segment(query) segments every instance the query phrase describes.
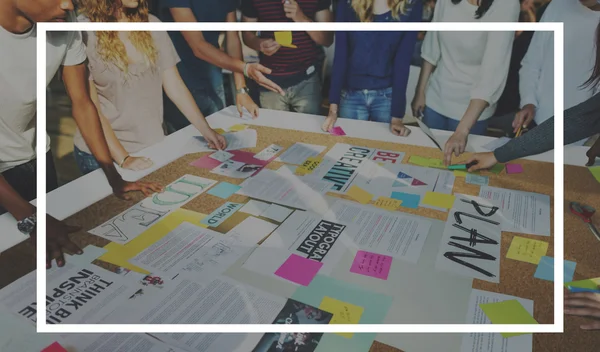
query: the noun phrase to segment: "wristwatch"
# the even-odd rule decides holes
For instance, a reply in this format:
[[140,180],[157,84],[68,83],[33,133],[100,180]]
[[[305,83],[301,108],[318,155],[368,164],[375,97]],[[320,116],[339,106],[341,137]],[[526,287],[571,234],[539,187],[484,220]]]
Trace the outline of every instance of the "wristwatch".
[[236,94],[249,94],[249,89],[247,87],[243,87],[241,88],[236,90]]
[[35,213],[30,216],[20,221],[18,221],[17,226],[18,230],[25,235],[29,235],[32,233],[36,226],[36,215]]

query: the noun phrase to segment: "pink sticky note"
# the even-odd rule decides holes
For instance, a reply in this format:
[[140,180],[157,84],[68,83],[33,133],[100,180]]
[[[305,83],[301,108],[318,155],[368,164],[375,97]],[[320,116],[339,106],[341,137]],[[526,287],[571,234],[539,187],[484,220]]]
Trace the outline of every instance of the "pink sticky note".
[[513,174],[522,173],[523,171],[522,165],[518,164],[512,164],[508,163],[510,164],[506,164],[506,170],[507,174]]
[[387,280],[393,257],[374,253],[366,251],[358,251],[350,270],[351,272],[377,278],[384,280]]
[[332,134],[338,136],[344,136],[346,135],[344,131],[340,126],[337,126],[332,128],[328,131]]
[[54,343],[43,349],[41,352],[68,352],[66,349],[61,346],[58,342],[54,342]]
[[285,279],[304,286],[308,286],[323,265],[323,263],[302,257],[292,253],[291,255],[274,274]]

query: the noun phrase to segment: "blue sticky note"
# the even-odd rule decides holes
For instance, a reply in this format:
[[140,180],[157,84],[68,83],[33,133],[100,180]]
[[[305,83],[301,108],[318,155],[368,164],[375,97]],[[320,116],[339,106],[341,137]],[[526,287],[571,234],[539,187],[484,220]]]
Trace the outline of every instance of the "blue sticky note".
[[241,187],[237,185],[226,182],[222,182],[217,185],[211,188],[207,193],[214,196],[224,199],[228,198],[239,190]]
[[[360,324],[382,324],[392,304],[392,297],[370,291],[358,286],[343,282],[324,275],[317,275],[307,287],[302,286],[298,287],[292,298],[300,302],[311,305],[315,307],[319,307],[325,296],[344,302],[361,307],[363,311],[359,321]],[[374,333],[364,333],[359,334],[353,334],[351,338],[335,334],[324,334],[315,352],[329,352],[333,351],[356,352],[363,352],[369,350],[376,336]]]
[[391,198],[399,200],[403,201],[402,202],[401,206],[403,207],[410,208],[418,208],[420,200],[420,196],[418,195],[400,192],[392,192],[391,197]]
[[[546,256],[543,256],[540,261],[534,276],[536,278],[549,281],[554,281],[554,258]],[[576,263],[572,261],[564,260],[564,282],[570,282],[572,281],[576,266]]]

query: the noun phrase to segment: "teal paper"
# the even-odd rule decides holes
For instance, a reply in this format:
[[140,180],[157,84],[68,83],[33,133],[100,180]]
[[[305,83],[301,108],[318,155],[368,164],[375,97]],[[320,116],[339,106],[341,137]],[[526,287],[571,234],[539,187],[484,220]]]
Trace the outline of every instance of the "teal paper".
[[218,227],[222,223],[234,213],[238,211],[244,204],[235,203],[231,202],[226,202],[226,203],[204,218],[200,223],[207,225],[210,227]]
[[228,198],[239,190],[241,187],[237,185],[226,182],[222,182],[217,185],[211,188],[207,193],[214,196],[224,199]]
[[467,184],[471,184],[483,186],[487,186],[489,183],[489,177],[472,174],[467,174],[466,178],[466,182]]
[[391,198],[399,200],[403,201],[402,202],[401,206],[403,207],[410,208],[418,208],[420,200],[420,196],[418,195],[400,192],[392,192],[391,197]]
[[[361,324],[382,324],[392,304],[392,297],[362,289],[361,287],[340,281],[327,276],[317,275],[307,287],[299,287],[293,295],[292,298],[303,303],[319,307],[322,301],[325,296],[362,307],[364,309],[359,322]],[[369,350],[376,336],[374,333],[354,333],[352,339],[331,333],[333,334],[324,334],[315,352],[329,352],[333,351],[354,352],[364,352]]]
[[[534,277],[540,279],[554,282],[554,258],[546,256],[543,256],[540,261],[536,270]],[[576,266],[576,263],[572,261],[564,260],[564,282],[571,282],[573,278]]]

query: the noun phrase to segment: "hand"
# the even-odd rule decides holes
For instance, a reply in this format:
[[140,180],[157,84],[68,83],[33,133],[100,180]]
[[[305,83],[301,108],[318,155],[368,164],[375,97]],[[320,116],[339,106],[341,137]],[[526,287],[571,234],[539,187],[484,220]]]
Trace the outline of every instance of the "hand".
[[493,152],[483,152],[481,153],[477,153],[472,155],[470,159],[465,163],[468,164],[472,162],[476,162],[476,164],[472,166],[468,170],[468,172],[472,172],[483,169],[489,169],[498,163]]
[[520,127],[526,128],[531,122],[534,118],[536,114],[536,107],[532,104],[527,104],[518,112],[516,114],[512,124],[513,132],[516,133]]
[[273,39],[265,39],[261,40],[259,49],[264,55],[271,56],[276,53],[281,46],[279,43],[278,43]]
[[147,197],[155,193],[159,193],[163,191],[163,187],[157,183],[151,182],[140,182],[142,181],[133,182],[125,181],[121,178],[118,180],[111,182],[112,189],[114,194],[118,197],[124,200],[130,200],[131,198],[127,193],[133,192],[140,191]]
[[587,164],[585,165],[588,166],[592,166],[595,162],[596,158],[600,157],[600,138],[598,138],[592,147],[587,151],[586,155],[589,159]]
[[565,296],[565,314],[575,316],[587,317],[593,319],[590,323],[582,325],[579,327],[584,330],[600,330],[600,294],[589,292],[580,292],[576,293],[567,293]]
[[261,65],[257,63],[249,63],[246,70],[248,77],[252,79],[265,88],[272,91],[281,94],[283,97],[285,94],[282,88],[269,79],[264,76],[264,74],[271,74],[272,70]]
[[324,132],[328,132],[334,127],[337,120],[337,113],[338,105],[336,104],[330,104],[329,113],[327,117],[322,125],[322,129]]
[[[75,254],[79,255],[83,253],[81,249],[71,241],[68,235],[76,232],[80,230],[80,227],[66,225],[66,224],[56,219],[49,215],[46,215],[46,268],[48,269],[52,267],[52,261],[55,259],[58,267],[63,267],[65,263],[64,255],[63,254],[64,250],[71,254]],[[35,242],[36,234],[34,230],[31,235]]]
[[207,128],[205,129],[200,131],[203,136],[207,142],[210,149],[224,150],[227,146],[227,142],[224,136],[221,135],[216,132],[211,128]]
[[245,108],[251,115],[253,119],[257,119],[259,112],[259,107],[252,99],[248,94],[242,93],[236,95],[236,101],[237,109],[240,115],[240,119],[243,115],[243,108]]
[[453,134],[447,142],[446,142],[444,150],[444,162],[445,166],[449,166],[451,164],[452,154],[454,153],[456,157],[464,153],[466,146],[468,138],[468,132],[460,130],[456,130]]
[[398,136],[407,137],[411,132],[411,130],[404,125],[402,121],[402,119],[398,118],[392,117],[390,125],[390,130],[394,135]]
[[304,14],[298,4],[295,0],[286,0],[288,1],[284,1],[284,11],[287,18],[291,19],[296,22],[308,22],[308,19]]
[[153,164],[153,162],[151,159],[144,157],[139,157],[129,156],[125,161],[121,167],[125,169],[133,170],[134,171],[138,171],[150,168]]
[[424,92],[416,92],[416,93],[411,103],[411,107],[413,115],[413,117],[417,118],[422,116],[426,103],[425,95]]

